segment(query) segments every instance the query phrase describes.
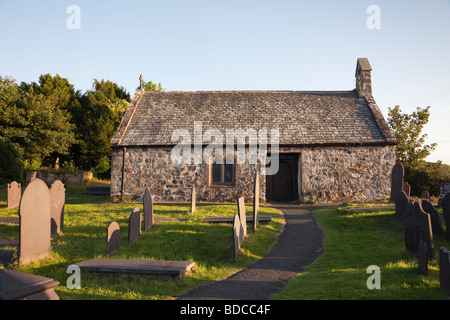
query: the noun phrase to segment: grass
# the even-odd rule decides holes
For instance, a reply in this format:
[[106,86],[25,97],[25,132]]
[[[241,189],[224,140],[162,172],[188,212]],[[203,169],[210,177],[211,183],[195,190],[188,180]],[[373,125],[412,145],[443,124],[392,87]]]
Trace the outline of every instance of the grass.
[[[272,215],[272,222],[268,225],[259,225],[256,233],[248,232],[236,262],[232,254],[232,228],[230,224],[206,224],[201,221],[208,216],[231,216],[237,213],[237,205],[198,205],[195,214],[189,214],[190,205],[154,205],[155,217],[168,217],[187,220],[182,222],[157,222],[151,230],[141,234],[137,241],[129,245],[127,241],[127,220],[133,207],[138,207],[142,210],[142,203],[110,203],[109,197],[83,195],[85,187],[74,187],[66,188],[66,199],[63,234],[52,238],[52,254],[41,261],[22,266],[13,266],[16,270],[53,278],[61,283],[55,290],[61,300],[128,299],[171,299],[188,290],[215,280],[225,278],[247,266],[268,252],[283,226],[282,215],[278,210],[261,206],[260,215]],[[186,260],[195,261],[195,271],[177,281],[150,280],[139,276],[128,276],[114,275],[101,277],[83,272],[81,278],[81,289],[71,290],[67,288],[66,283],[71,274],[66,274],[66,267],[71,264],[93,258],[106,257],[105,247],[106,227],[114,219],[120,226],[120,249],[115,258],[164,260]],[[7,224],[0,224],[0,240],[18,240],[19,225]],[[6,209],[6,189],[0,190],[0,217],[17,216],[18,209]],[[247,214],[251,214],[252,206],[246,205]]]
[[[449,243],[445,241],[444,236],[434,236],[435,258],[429,262],[428,275],[419,274],[417,258],[411,256],[405,249],[403,229],[394,216],[394,209],[388,207],[369,211],[359,211],[351,210],[357,207],[380,206],[386,206],[386,203],[350,203],[334,207],[318,209],[315,213],[317,221],[324,233],[324,252],[306,270],[291,280],[282,292],[270,298],[280,300],[430,300],[450,299],[439,287],[439,272],[438,251],[441,246],[449,247]],[[380,275],[381,285],[380,289],[368,289],[366,283],[372,273],[367,273],[367,268],[372,265],[380,267]]]

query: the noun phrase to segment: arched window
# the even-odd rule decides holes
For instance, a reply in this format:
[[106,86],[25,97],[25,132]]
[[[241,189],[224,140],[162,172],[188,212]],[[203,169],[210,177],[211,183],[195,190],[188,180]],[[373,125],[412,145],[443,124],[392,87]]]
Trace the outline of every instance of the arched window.
[[209,167],[209,180],[210,186],[235,186],[236,182],[236,160],[233,155],[224,155],[222,163],[212,162],[213,156],[211,157]]

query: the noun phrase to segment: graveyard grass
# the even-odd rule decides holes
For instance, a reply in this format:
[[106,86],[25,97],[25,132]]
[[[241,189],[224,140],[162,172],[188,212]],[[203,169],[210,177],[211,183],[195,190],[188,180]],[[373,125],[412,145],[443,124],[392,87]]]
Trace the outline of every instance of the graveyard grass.
[[[378,209],[364,212],[352,210],[357,207],[364,207],[390,205],[386,201],[378,203],[349,203],[329,208],[322,208],[315,211],[315,216],[324,233],[323,252],[305,271],[292,279],[281,293],[272,296],[271,299],[286,300],[439,300],[450,299],[440,288],[439,277],[439,250],[440,246],[449,247],[444,235],[434,235],[434,244],[435,256],[433,260],[429,260],[428,275],[419,274],[417,258],[411,256],[405,249],[403,227],[396,219],[392,208]],[[367,279],[374,273],[367,273],[367,268],[372,265],[380,267],[380,289],[367,289]]]
[[[260,215],[271,215],[273,221],[268,225],[259,225],[256,234],[251,233],[251,225],[235,262],[233,255],[232,224],[208,224],[201,221],[207,216],[232,216],[237,213],[237,205],[197,205],[196,212],[191,214],[189,205],[154,205],[155,218],[165,218],[188,219],[182,222],[156,222],[152,229],[142,233],[138,240],[129,245],[127,240],[128,228],[127,220],[133,207],[138,207],[143,214],[142,203],[110,203],[109,196],[92,196],[83,194],[86,188],[74,186],[66,188],[66,199],[63,234],[52,237],[52,254],[38,263],[21,266],[14,266],[15,270],[48,277],[61,282],[55,290],[61,300],[128,299],[171,299],[188,290],[215,280],[225,278],[247,266],[268,252],[283,227],[283,220],[280,211],[260,205]],[[194,271],[177,281],[160,280],[150,279],[139,276],[108,275],[98,276],[85,272],[81,272],[81,289],[68,289],[66,283],[71,274],[66,273],[66,267],[71,264],[94,258],[106,258],[106,227],[112,221],[116,221],[120,226],[120,243],[119,252],[111,258],[164,260],[187,260],[196,262]],[[0,224],[0,240],[18,240],[19,229],[18,225],[8,224]],[[0,192],[0,216],[18,216],[18,208],[6,209],[6,189]],[[246,215],[252,215],[252,205],[246,204]],[[11,249],[7,247],[0,250]]]

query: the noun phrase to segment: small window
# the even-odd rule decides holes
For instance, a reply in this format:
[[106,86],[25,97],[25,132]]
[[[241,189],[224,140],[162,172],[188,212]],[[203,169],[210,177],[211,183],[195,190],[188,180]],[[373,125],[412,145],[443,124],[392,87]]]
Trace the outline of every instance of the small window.
[[[235,174],[236,172],[234,160],[232,158],[231,162],[229,157],[224,157],[224,160],[222,164],[212,163],[210,166],[210,185],[215,186],[235,186]],[[228,162],[227,159],[228,158]]]

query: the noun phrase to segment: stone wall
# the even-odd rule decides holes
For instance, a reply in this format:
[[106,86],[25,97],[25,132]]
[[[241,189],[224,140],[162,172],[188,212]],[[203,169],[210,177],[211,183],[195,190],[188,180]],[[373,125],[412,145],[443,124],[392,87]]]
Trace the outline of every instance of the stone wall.
[[[111,189],[111,197],[113,201],[123,198],[123,200],[141,200],[144,194],[145,187],[149,187],[155,201],[190,201],[190,191],[195,184],[199,201],[235,202],[238,196],[243,196],[248,202],[253,198],[253,182],[256,166],[247,164],[238,165],[236,169],[236,187],[219,187],[209,186],[208,179],[208,168],[207,164],[195,165],[173,165],[171,158],[171,148],[131,148],[126,150],[124,167],[123,148],[114,148],[112,154]],[[294,148],[280,149],[280,152],[291,153],[299,153],[298,188],[298,200],[305,201],[314,200],[319,203],[354,201],[372,201],[388,198],[390,194],[390,177],[392,168],[395,163],[395,146],[375,146],[373,147],[334,147]],[[260,198],[263,203],[266,198],[266,178],[262,175],[260,181]]]
[[47,185],[51,185],[54,181],[59,180],[66,185],[84,185],[85,181],[89,181],[94,175],[90,172],[64,172],[58,171],[36,170],[31,170],[26,172],[26,179],[27,185],[33,178],[38,178],[44,181]]
[[395,146],[377,147],[332,147],[303,149],[300,160],[299,175],[300,184],[299,191],[302,201],[309,201],[313,199],[320,203],[355,201],[370,201],[386,199],[390,197],[391,172],[395,162]]
[[[207,164],[196,165],[192,164],[175,165],[171,159],[171,148],[131,148],[126,150],[125,157],[125,164],[123,173],[123,149],[114,149],[112,153],[111,190],[111,197],[113,201],[120,199],[123,190],[122,200],[141,200],[144,194],[145,188],[149,187],[155,201],[181,202],[190,201],[190,195],[193,184],[196,189],[198,201],[236,202],[237,197],[242,196],[249,202],[253,197],[253,181],[256,170],[255,165],[236,165],[236,186],[209,186]],[[260,200],[265,201],[265,189],[260,187]],[[260,177],[261,186],[265,186],[265,177]],[[124,176],[123,187],[122,186],[122,176]]]

